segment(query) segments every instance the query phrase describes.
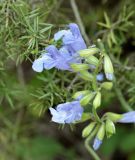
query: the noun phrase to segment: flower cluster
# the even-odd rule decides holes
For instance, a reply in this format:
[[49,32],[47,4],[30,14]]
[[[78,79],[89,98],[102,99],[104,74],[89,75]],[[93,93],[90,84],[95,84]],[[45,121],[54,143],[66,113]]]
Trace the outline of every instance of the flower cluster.
[[[53,37],[55,43],[46,47],[44,52],[39,58],[34,61],[32,66],[33,70],[37,72],[41,72],[45,69],[48,70],[54,68],[61,70],[65,70],[76,73],[82,78],[87,81],[89,81],[92,89],[90,90],[84,90],[74,93],[73,97],[74,101],[61,104],[57,105],[55,109],[51,107],[49,109],[52,116],[52,121],[61,124],[67,124],[74,123],[77,121],[82,122],[87,120],[91,120],[90,124],[83,129],[82,136],[88,140],[92,133],[94,133],[94,140],[93,147],[95,151],[100,147],[105,135],[109,139],[115,132],[115,123],[135,123],[135,111],[130,112],[123,114],[117,114],[109,112],[104,114],[100,119],[97,113],[97,109],[101,106],[102,94],[102,90],[111,90],[113,85],[114,75],[114,71],[113,66],[111,60],[106,52],[104,45],[100,39],[98,39],[96,45],[94,45],[87,47],[85,42],[80,32],[79,28],[77,24],[72,23],[68,25],[68,30],[61,30],[54,34],[54,39]],[[92,113],[86,112],[83,108],[84,106],[88,106],[91,105]],[[58,48],[56,43],[62,44]]]
[[45,48],[46,53],[42,54],[40,58],[36,59],[33,63],[32,68],[37,72],[42,72],[44,68],[45,69],[48,70],[52,68],[56,68],[60,70],[67,70],[71,71],[72,70],[70,66],[70,64],[75,63],[81,63],[81,60],[77,52],[78,51],[86,48],[86,45],[83,39],[78,26],[76,24],[72,23],[70,24],[69,25],[69,29],[67,30],[62,30],[58,32],[54,35],[54,39],[56,42],[60,40],[62,40],[62,44],[60,48],[56,48],[56,46],[52,45],[49,46]]

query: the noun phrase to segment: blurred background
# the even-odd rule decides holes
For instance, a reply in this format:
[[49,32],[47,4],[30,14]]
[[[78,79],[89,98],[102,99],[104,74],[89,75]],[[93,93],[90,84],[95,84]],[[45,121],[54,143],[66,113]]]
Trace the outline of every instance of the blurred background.
[[[0,160],[88,160],[92,159],[84,146],[84,140],[81,136],[81,131],[88,123],[77,124],[76,126],[71,126],[67,125],[63,128],[57,124],[51,122],[51,117],[48,108],[51,106],[55,107],[57,104],[71,100],[71,95],[76,91],[86,88],[90,84],[78,79],[69,92],[67,89],[76,74],[55,70],[45,71],[41,73],[37,73],[32,70],[32,62],[47,45],[50,44],[54,33],[58,30],[63,28],[69,23],[73,22],[78,23],[78,21],[72,0],[0,0]],[[113,91],[104,91],[102,99],[102,106],[99,111],[99,115],[103,115],[107,111],[121,113],[129,111],[129,107],[135,110],[135,27],[135,0],[124,0],[76,0],[75,4],[78,8],[78,15],[79,13],[91,45],[95,42],[97,38],[101,38],[105,45],[114,65],[115,69],[116,82]],[[117,124],[116,129],[116,134],[109,139],[105,139],[98,153],[103,160],[135,160],[135,129],[134,125]]]

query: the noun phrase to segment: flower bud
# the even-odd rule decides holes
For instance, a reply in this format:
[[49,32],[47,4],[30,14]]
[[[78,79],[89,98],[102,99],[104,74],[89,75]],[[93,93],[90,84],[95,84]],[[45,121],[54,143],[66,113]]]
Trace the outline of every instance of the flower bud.
[[88,94],[85,96],[80,100],[80,104],[83,106],[87,105],[93,97],[94,95],[95,94],[92,93]]
[[111,121],[116,122],[122,118],[122,116],[123,115],[110,112],[108,112],[105,114]]
[[106,51],[105,50],[104,45],[101,40],[102,39],[97,39],[97,44],[101,51],[103,55],[104,54],[105,54]]
[[91,123],[83,129],[82,133],[82,137],[87,137],[92,131],[96,124],[96,122],[93,122]]
[[88,63],[93,65],[96,66],[98,66],[96,65],[100,62],[99,61],[95,56],[90,56],[86,58],[86,62],[88,62]]
[[114,76],[113,74],[114,72],[112,63],[108,55],[105,55],[104,58],[104,69],[106,77],[108,80],[113,80]]
[[93,80],[93,75],[87,71],[85,70],[80,72],[80,77],[84,79],[84,80],[91,81]]
[[82,90],[84,91],[79,91],[75,93],[72,97],[75,99],[76,99],[81,96],[85,96],[87,94],[91,92],[88,90]]
[[100,140],[102,141],[105,135],[105,126],[106,125],[102,124],[99,129],[96,137]]
[[96,75],[97,82],[98,80],[99,82],[104,80],[104,76],[103,73],[100,73]]
[[97,48],[90,48],[88,49],[80,50],[79,53],[80,56],[86,58],[84,57],[88,57],[92,55],[100,52],[101,51]]
[[88,64],[84,64],[78,63],[79,64],[75,63],[77,64],[72,64],[70,65],[73,70],[77,72],[89,69],[89,65]]
[[115,135],[115,126],[113,122],[109,119],[106,120],[106,125],[105,126],[107,138],[110,138],[114,133]]
[[94,99],[93,104],[94,108],[98,108],[101,104],[101,93],[99,92],[98,91]]
[[111,90],[113,85],[113,83],[111,82],[105,82],[101,84],[101,87],[107,90]]

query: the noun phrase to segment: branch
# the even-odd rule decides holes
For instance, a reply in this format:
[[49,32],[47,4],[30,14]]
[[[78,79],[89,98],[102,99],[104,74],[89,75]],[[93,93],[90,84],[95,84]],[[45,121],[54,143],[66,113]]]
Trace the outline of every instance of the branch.
[[78,79],[78,75],[77,74],[71,82],[69,86],[67,88],[68,93],[71,89],[73,85],[76,81]]
[[131,107],[126,101],[118,85],[116,84],[115,83],[114,89],[118,99],[120,102],[124,110],[130,112],[128,111],[133,111],[133,109]]
[[88,46],[89,44],[90,46],[90,41],[85,31],[85,29],[83,23],[81,19],[77,5],[75,1],[76,0],[70,0],[70,3],[73,11],[78,24],[79,24],[80,29],[83,36]]

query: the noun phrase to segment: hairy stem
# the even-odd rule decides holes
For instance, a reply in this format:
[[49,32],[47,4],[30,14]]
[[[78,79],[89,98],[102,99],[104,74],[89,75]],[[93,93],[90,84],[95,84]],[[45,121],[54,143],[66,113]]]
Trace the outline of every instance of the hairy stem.
[[68,93],[72,88],[73,84],[77,81],[78,77],[78,73],[71,82],[69,86],[67,88]]

